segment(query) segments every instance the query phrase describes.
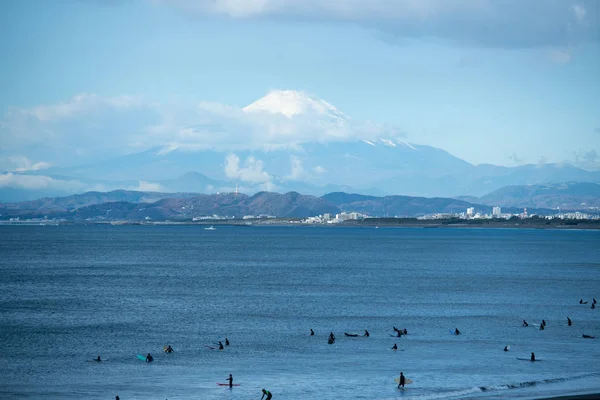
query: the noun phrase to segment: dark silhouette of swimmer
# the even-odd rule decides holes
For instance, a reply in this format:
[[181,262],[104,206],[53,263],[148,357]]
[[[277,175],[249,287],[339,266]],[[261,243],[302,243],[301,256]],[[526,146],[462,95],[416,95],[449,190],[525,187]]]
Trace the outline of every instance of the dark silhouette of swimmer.
[[232,388],[233,386],[233,381],[232,374],[229,374],[229,377],[227,379],[229,382],[229,387]]
[[458,329],[457,327],[455,330],[455,335],[458,335],[462,333],[458,330]]
[[508,346],[505,346],[503,351],[506,352],[508,352],[509,351]]
[[115,398],[115,400],[120,400],[119,396],[117,395]]
[[541,324],[544,326],[546,326],[546,321],[544,320],[543,319]]
[[224,347],[221,341],[219,341],[219,350],[225,349],[224,348]]
[[583,333],[582,338],[589,338],[593,339],[596,337],[588,335],[584,334]]
[[153,358],[149,352],[146,357],[146,362],[152,362],[153,360]]
[[524,319],[523,322],[522,326],[524,327],[528,327],[528,324]]
[[397,349],[397,344],[394,344],[391,349],[393,350],[397,350],[398,348]]
[[272,395],[268,390],[264,389],[262,389],[263,396],[262,394],[261,400],[266,397],[266,399],[264,400],[270,400],[272,399]]
[[595,305],[596,304],[592,303],[591,308],[594,309],[595,309]]
[[403,334],[407,334],[407,330],[405,327],[403,330]]
[[335,336],[332,331],[331,333],[330,331],[329,339],[334,340],[335,340]]
[[595,298],[593,298],[593,304],[596,304],[597,302]]
[[363,336],[368,337],[371,335],[369,333],[366,329],[365,332]]
[[533,353],[532,351],[530,360],[532,361],[536,361],[534,351]]
[[583,300],[581,298],[579,304],[583,304]]
[[172,353],[173,351],[173,349],[169,344],[165,350],[165,353]]
[[228,346],[230,345],[230,343],[228,339],[229,338],[225,338],[225,345]]
[[100,356],[98,356],[95,360],[95,361],[100,362],[102,361]]
[[572,322],[570,318],[568,316],[567,319],[568,326],[572,326]]
[[402,371],[400,374],[398,388],[404,388],[405,382],[405,378]]
[[310,335],[313,336],[314,336],[314,332],[313,329],[310,329]]

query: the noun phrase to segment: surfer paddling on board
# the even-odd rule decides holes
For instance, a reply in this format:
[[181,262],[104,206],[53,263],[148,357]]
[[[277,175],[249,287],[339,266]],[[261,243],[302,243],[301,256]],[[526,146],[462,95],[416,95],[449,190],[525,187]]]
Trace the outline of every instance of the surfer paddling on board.
[[588,335],[584,334],[583,333],[582,338],[588,338],[593,339],[596,337]]
[[365,332],[363,336],[368,337],[371,335],[369,333],[366,329]]
[[[272,395],[268,390],[264,389],[262,389],[263,396],[262,394],[261,400],[263,400],[264,397],[265,399],[266,400],[270,400],[272,399]],[[266,399],[265,397],[266,395]]]
[[232,388],[233,386],[233,381],[232,374],[229,374],[229,377],[227,379],[229,382],[229,387]]
[[405,375],[404,377],[403,372],[400,372],[398,387],[399,388],[404,388],[405,384]]
[[95,361],[100,362],[102,361],[100,356],[98,356],[95,360]]
[[508,346],[505,346],[503,351],[506,352],[510,351],[509,350]]

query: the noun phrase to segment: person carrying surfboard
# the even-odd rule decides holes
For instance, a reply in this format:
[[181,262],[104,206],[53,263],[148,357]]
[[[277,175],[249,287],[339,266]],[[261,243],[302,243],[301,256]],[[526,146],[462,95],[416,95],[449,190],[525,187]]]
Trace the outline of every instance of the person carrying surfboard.
[[404,388],[405,382],[405,375],[404,377],[403,372],[400,372],[399,382],[398,384],[398,388]]
[[[264,397],[265,399],[266,400],[271,400],[272,398],[272,393],[265,389],[262,389],[263,396],[262,394],[261,400],[263,400]],[[266,399],[265,397],[266,395]]]

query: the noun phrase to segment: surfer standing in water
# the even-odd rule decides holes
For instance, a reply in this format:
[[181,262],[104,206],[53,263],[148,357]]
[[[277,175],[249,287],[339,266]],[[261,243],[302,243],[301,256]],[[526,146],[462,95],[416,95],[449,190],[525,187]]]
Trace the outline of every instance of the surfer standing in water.
[[403,372],[400,372],[400,374],[398,388],[404,388],[405,384],[405,375],[404,377]]

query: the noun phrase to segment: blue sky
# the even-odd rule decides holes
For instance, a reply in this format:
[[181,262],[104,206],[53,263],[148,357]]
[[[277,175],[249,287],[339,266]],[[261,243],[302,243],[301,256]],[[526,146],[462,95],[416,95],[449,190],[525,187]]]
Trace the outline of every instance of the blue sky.
[[[409,142],[437,146],[469,162],[512,166],[527,163],[568,161],[592,170],[600,167],[600,3],[595,0],[513,0],[371,0],[291,1],[273,0],[84,0],[36,1],[0,2],[0,170],[32,169],[73,164],[176,143],[199,146],[210,142],[229,128],[227,145],[249,146],[261,146],[261,128],[277,126],[271,119],[258,124],[240,117],[240,109],[275,90],[296,90],[327,101],[352,119],[354,125],[347,138],[359,137],[360,126],[375,126],[364,138],[398,136]],[[186,128],[200,124],[220,127],[215,131],[192,137]],[[295,129],[294,143],[302,142],[302,122]],[[304,140],[311,140],[320,134],[313,130]],[[244,129],[252,129],[251,144]],[[284,136],[272,143],[285,144]]]

